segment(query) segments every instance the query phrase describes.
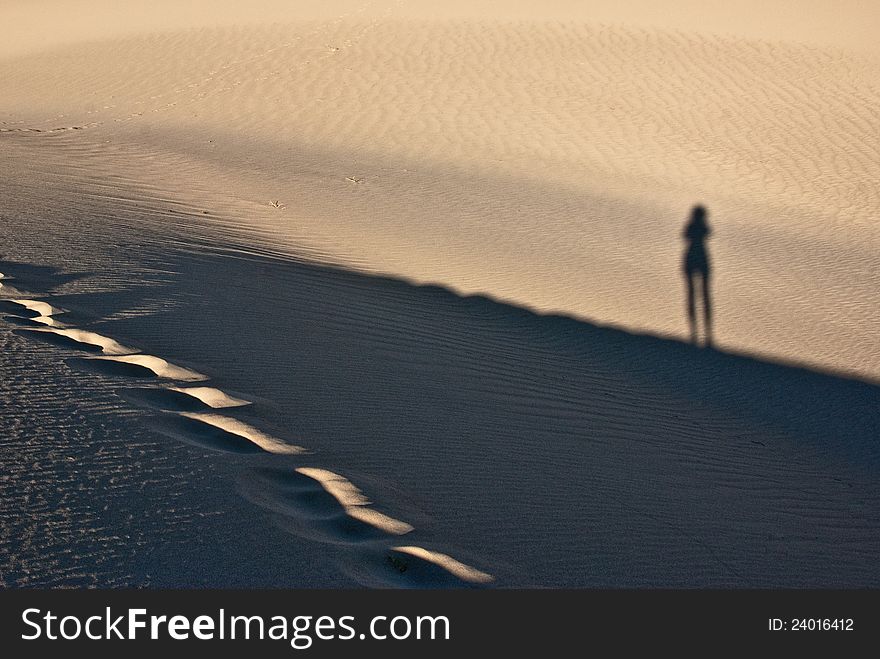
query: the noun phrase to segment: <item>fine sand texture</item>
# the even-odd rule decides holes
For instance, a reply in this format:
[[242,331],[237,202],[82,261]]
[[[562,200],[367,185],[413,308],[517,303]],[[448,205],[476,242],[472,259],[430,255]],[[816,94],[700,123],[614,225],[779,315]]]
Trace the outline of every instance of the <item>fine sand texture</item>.
[[[2,586],[501,587],[880,587],[880,386],[880,132],[880,51],[874,39],[880,8],[854,1],[647,2],[330,0],[313,9],[280,0],[112,3],[108,0],[9,0],[0,7],[0,578]],[[682,271],[684,225],[697,203],[708,209],[713,345],[691,344]]]

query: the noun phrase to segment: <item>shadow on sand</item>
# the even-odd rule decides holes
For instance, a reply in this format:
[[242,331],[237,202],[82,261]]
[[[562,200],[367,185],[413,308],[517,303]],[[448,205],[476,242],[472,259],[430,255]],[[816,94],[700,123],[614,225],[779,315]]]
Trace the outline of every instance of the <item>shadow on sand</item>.
[[[876,470],[880,460],[880,388],[875,383],[656,336],[638,334],[561,315],[546,315],[481,296],[462,296],[448,289],[316,263],[206,245],[164,254],[177,276],[148,288],[150,298],[168,300],[155,311],[88,327],[126,344],[147,346],[151,353],[216,374],[213,384],[265,402],[234,413],[263,430],[277,428],[320,456],[320,466],[375,484],[374,495],[396,518],[411,521],[419,532],[441,529],[439,550],[455,554],[464,546],[504,584],[566,586],[876,586],[880,522],[876,505]],[[97,319],[135,304],[131,290],[52,296],[52,304]],[[829,571],[828,552],[835,553],[835,568]]]
[[[479,295],[463,296],[439,285],[417,285],[399,278],[361,273],[347,268],[206,245],[202,255],[182,254],[183,275],[162,292],[169,300],[183,296],[189,301],[183,324],[198,316],[192,299],[210,306],[217,274],[234,270],[241,291],[253,289],[252,307],[230,310],[225,319],[229,332],[218,334],[211,349],[234,354],[242,342],[267,355],[278,355],[282,366],[288,353],[295,352],[299,373],[310,372],[326,387],[342,380],[342,388],[355,396],[362,386],[373,393],[387,364],[398,364],[395,381],[405,387],[404,377],[427,378],[456,386],[481,375],[495,379],[495,366],[505,365],[504,383],[530,382],[536,389],[590,405],[589,392],[577,384],[583,377],[589,382],[592,371],[613,372],[628,380],[650,383],[705,408],[745,415],[758,424],[776,429],[860,463],[880,464],[880,388],[877,384],[838,374],[721,350],[703,349],[673,338],[639,334],[562,315],[546,315]],[[90,310],[113,311],[125,305],[126,292],[88,294]],[[192,342],[194,348],[204,343],[196,333],[180,331],[169,345]],[[353,361],[338,367],[327,362],[348,351]],[[113,329],[125,331],[138,320],[113,322]],[[21,265],[0,263],[0,270],[17,271]],[[556,379],[571,380],[571,387],[559,387]],[[53,299],[64,305],[69,298],[58,296]]]

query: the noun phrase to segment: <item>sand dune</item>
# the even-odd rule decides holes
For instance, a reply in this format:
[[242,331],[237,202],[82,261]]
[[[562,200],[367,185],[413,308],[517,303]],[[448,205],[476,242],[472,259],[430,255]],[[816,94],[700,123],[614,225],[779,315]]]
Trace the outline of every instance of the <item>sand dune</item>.
[[64,313],[61,309],[56,308],[44,301],[38,300],[17,299],[7,300],[7,301],[31,313],[30,318],[44,317],[42,318],[50,317],[59,313]]
[[212,408],[196,398],[169,388],[153,387],[126,387],[118,390],[117,394],[126,401],[138,406],[150,409],[173,412],[188,411],[208,411]]
[[446,555],[419,547],[413,546],[394,547],[397,552],[411,556],[441,567],[454,576],[464,581],[476,583],[486,583],[492,581],[491,575],[481,572]]
[[118,392],[122,397],[136,404],[165,411],[193,412],[244,406],[252,403],[230,396],[216,388],[208,387],[180,387],[152,388],[135,388],[123,389]]
[[151,426],[157,431],[180,440],[197,447],[221,452],[251,454],[263,452],[263,448],[249,436],[243,433],[231,431],[219,426],[181,415],[182,416],[167,416],[154,422]]
[[300,467],[294,472],[265,472],[257,474],[256,480],[245,485],[244,494],[250,501],[279,515],[280,525],[298,535],[315,540],[346,545],[362,542],[372,542],[406,534],[413,530],[412,526],[373,509],[363,493],[346,478],[322,468]]
[[218,409],[246,406],[250,404],[250,401],[245,400],[231,396],[220,390],[212,387],[170,387],[169,391],[180,393],[195,398],[211,408]]
[[65,340],[67,344],[77,347],[83,347],[101,352],[106,355],[119,356],[132,354],[138,350],[123,346],[111,338],[90,331],[72,328],[61,328],[49,327],[45,329],[26,330],[28,335],[46,339],[53,338]]
[[[880,529],[878,448],[880,181],[878,9],[857,0],[631,3],[336,0],[307,8],[281,0],[114,3],[107,0],[8,0],[0,9],[0,210],[5,230],[0,247],[0,434],[6,443],[0,489],[0,585],[506,587],[876,587]],[[715,350],[689,346],[681,272],[683,223],[696,202],[708,207],[715,307]]]
[[350,517],[390,534],[397,535],[402,535],[410,531],[414,528],[410,525],[368,508],[370,502],[359,489],[344,477],[324,469],[301,467],[296,471],[317,482],[329,494],[333,497]]
[[[462,298],[446,290],[285,260],[182,251],[176,256],[188,275],[153,291],[203,302],[113,323],[120,332],[151,348],[173,335],[174,355],[218,372],[241,339],[254,346],[261,335],[267,351],[229,381],[235,391],[259,391],[274,402],[272,410],[262,405],[258,417],[276,427],[295,428],[318,460],[316,475],[371,472],[378,505],[416,527],[412,543],[494,576],[499,585],[837,584],[872,583],[877,534],[876,493],[871,474],[880,460],[873,438],[878,430],[876,386],[589,325],[572,319],[542,316],[482,298]],[[248,498],[285,519],[272,525],[290,534],[286,543],[313,540],[339,548],[338,574],[368,585],[452,586],[470,583],[430,562],[396,563],[391,548],[355,552],[354,546],[382,540],[314,479],[298,474],[307,484],[246,488]],[[267,454],[244,436],[193,418],[176,415],[144,424],[226,457],[245,450],[255,458]],[[249,309],[209,344],[187,329],[213,305],[209,294],[218,273],[233,269]],[[286,332],[266,336],[263,327],[280,313],[290,321]],[[78,295],[79,305],[102,306],[102,294]],[[364,501],[348,484],[340,490],[350,504]],[[80,397],[103,385],[99,379],[81,387]],[[833,550],[838,566],[829,574],[826,557]],[[244,540],[224,535],[231,552]],[[277,283],[270,292],[262,285],[265,276]],[[288,353],[296,369],[276,357]],[[206,460],[200,450],[191,459]]]
[[420,589],[443,588],[482,588],[493,585],[493,577],[442,553],[416,546],[400,546],[384,552],[375,552],[343,566],[359,581],[372,587],[387,588],[415,588]]
[[146,376],[152,376],[183,381],[196,381],[205,380],[207,377],[192,370],[174,365],[161,358],[149,355],[136,354],[134,355],[117,355],[81,360],[80,363],[96,370],[112,373],[140,373]]
[[495,580],[492,576],[442,553],[416,546],[396,546],[388,540],[393,537],[408,534],[414,530],[412,526],[375,510],[362,491],[346,478],[323,468],[300,467],[294,473],[279,471],[264,471],[256,475],[256,479],[245,481],[244,492],[249,501],[276,513],[279,526],[307,539],[348,547],[347,560],[342,563],[342,569],[350,571],[354,578],[366,585],[418,588],[486,584]]
[[287,454],[301,453],[304,449],[300,447],[291,445],[270,436],[240,421],[222,415],[188,412],[182,412],[182,416],[219,429],[224,432],[240,436],[255,444],[265,451],[272,453]]
[[715,257],[718,339],[728,347],[873,377],[880,373],[880,358],[869,338],[877,334],[876,214],[880,148],[876,135],[877,59],[869,50],[694,29],[692,21],[653,27],[638,20],[592,21],[586,9],[577,21],[573,3],[555,20],[492,21],[487,12],[466,19],[455,13],[420,21],[416,8],[376,2],[353,14],[340,6],[338,21],[304,20],[273,25],[204,26],[192,31],[160,31],[74,45],[10,60],[4,72],[6,127],[48,130],[77,126],[85,130],[6,137],[15,149],[41,138],[42,158],[69,172],[72,165],[109,180],[137,181],[168,201],[162,212],[173,224],[193,222],[171,210],[182,202],[216,223],[217,241],[231,233],[292,254],[307,248],[366,269],[447,285],[465,293],[484,293],[543,311],[559,311],[632,329],[684,337],[679,231],[693,203],[706,203],[715,232],[711,247]]
[[24,317],[16,315],[9,315],[4,316],[4,320],[9,323],[25,327],[41,329],[47,326],[58,327],[63,327],[63,325],[51,317],[44,316],[28,317]]

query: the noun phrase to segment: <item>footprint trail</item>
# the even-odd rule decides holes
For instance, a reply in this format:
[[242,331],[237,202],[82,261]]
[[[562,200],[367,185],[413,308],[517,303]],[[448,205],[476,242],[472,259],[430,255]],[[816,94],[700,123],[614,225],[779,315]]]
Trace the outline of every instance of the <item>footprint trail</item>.
[[[118,389],[117,395],[136,406],[160,412],[147,423],[160,434],[199,448],[225,454],[274,456],[274,460],[311,453],[306,448],[285,441],[218,410],[232,410],[252,405],[250,400],[231,395],[215,387],[190,385],[210,379],[206,375],[122,344],[109,336],[61,323],[54,317],[66,311],[42,299],[16,297],[22,294],[7,283],[13,278],[0,273],[0,287],[4,296],[0,303],[6,321],[24,328],[13,331],[23,338],[40,340],[62,348],[98,353],[94,356],[67,358],[68,365],[101,375],[121,378],[167,380],[171,383]],[[279,525],[294,535],[347,548],[354,562],[340,567],[363,585],[406,588],[484,586],[494,581],[493,576],[446,554],[413,544],[397,545],[396,539],[415,532],[413,525],[377,510],[362,490],[344,476],[324,468],[306,466],[253,470],[241,484],[240,491],[246,499],[274,514]]]
[[234,453],[269,453],[279,455],[296,455],[306,453],[306,448],[286,443],[236,419],[216,414],[192,412],[180,412],[160,419],[153,424],[155,430],[190,444],[216,451]]

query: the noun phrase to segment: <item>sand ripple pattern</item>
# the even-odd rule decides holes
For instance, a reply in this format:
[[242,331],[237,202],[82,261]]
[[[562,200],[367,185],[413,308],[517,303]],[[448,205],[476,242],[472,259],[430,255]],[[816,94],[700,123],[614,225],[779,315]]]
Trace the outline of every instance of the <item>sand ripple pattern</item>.
[[[686,209],[700,198],[716,213],[722,340],[746,353],[800,359],[867,377],[880,378],[880,253],[877,62],[848,53],[794,44],[620,26],[539,21],[396,21],[384,3],[334,22],[198,30],[76,46],[1,65],[4,252],[63,266],[88,298],[89,321],[118,322],[120,346],[150,348],[141,364],[102,353],[105,346],[50,332],[3,333],[3,434],[20,451],[3,517],[2,558],[12,565],[15,538],[28,538],[18,572],[0,571],[12,584],[97,583],[125,547],[115,528],[88,507],[108,484],[164,494],[159,507],[172,518],[171,460],[196,454],[238,467],[243,506],[340,559],[341,571],[370,586],[482,585],[486,570],[503,582],[503,561],[525,566],[508,572],[517,586],[861,586],[878,584],[877,393],[869,386],[721,352],[696,354],[683,345],[527,311],[558,312],[673,337],[682,327],[678,232]],[[87,331],[73,300],[21,290],[8,296],[50,306],[2,305],[18,330],[46,327]],[[96,458],[109,411],[127,419],[144,409],[132,448],[113,445],[112,461]],[[68,377],[59,386],[26,359],[46,347],[24,337],[86,354],[55,365]],[[235,363],[237,392],[167,375],[171,355],[187,355],[186,372],[214,378]],[[95,550],[80,562],[63,553],[81,527],[99,537],[109,560],[88,576]],[[79,382],[115,382],[128,411],[99,396],[77,406]],[[85,495],[52,492],[51,482],[81,485],[67,470],[86,464]],[[145,441],[141,424],[175,438],[161,450]],[[4,297],[28,268],[3,266]],[[162,466],[154,484],[132,472],[154,459]],[[258,432],[293,452],[272,452],[251,440]],[[311,267],[309,259],[358,265],[360,271]],[[134,568],[113,583],[148,583]],[[38,558],[43,550],[56,558],[42,575]],[[153,512],[147,514],[146,530],[165,530]],[[214,391],[191,396],[194,383]]]
[[[151,584],[154,578],[144,566],[156,536],[161,535],[172,541],[201,521],[199,510],[178,499],[183,482],[199,478],[176,462],[174,452],[156,442],[149,433],[128,431],[121,442],[114,429],[132,423],[131,414],[115,405],[114,396],[83,392],[87,384],[74,372],[65,372],[66,377],[58,378],[53,368],[39,368],[41,351],[32,349],[29,342],[11,332],[0,331],[0,398],[3,402],[0,417],[0,449],[4,454],[0,487],[4,494],[0,503],[0,587],[119,587]],[[4,313],[13,313],[17,309],[5,308]]]
[[[275,514],[282,527],[301,537],[347,547],[364,552],[367,565],[381,555],[378,569],[367,571],[346,566],[347,572],[364,583],[388,586],[410,587],[484,585],[494,581],[494,577],[442,553],[416,546],[397,547],[388,539],[412,533],[414,526],[376,510],[361,490],[345,477],[320,467],[299,467],[287,473],[281,470],[256,472],[245,482],[245,497]],[[120,392],[123,398],[136,404],[165,411],[164,415],[149,424],[152,429],[198,448],[225,453],[294,456],[308,453],[307,449],[274,437],[241,420],[214,411],[248,406],[250,401],[232,396],[215,387],[171,385],[173,386],[126,389]],[[103,352],[105,356],[69,359],[68,363],[88,372],[95,372],[110,377],[135,378],[152,377],[182,383],[205,381],[207,377],[195,371],[121,345],[113,339],[93,332],[64,325],[64,329],[54,328],[17,330],[16,335],[31,339],[64,339],[50,342],[66,349]],[[12,307],[5,320],[49,319],[66,312],[43,299],[16,299],[0,300]],[[23,541],[27,549],[26,538],[9,537],[0,540],[11,543]],[[406,579],[398,576],[411,566],[415,568]]]
[[[492,154],[499,167],[543,152],[556,173],[563,161],[604,180],[660,177],[668,188],[709,177],[718,184],[705,187],[731,191],[730,182],[749,181],[764,194],[769,189],[780,199],[817,204],[851,216],[853,198],[863,207],[877,207],[878,141],[873,127],[877,119],[877,78],[869,72],[875,63],[850,54],[803,45],[589,24],[404,23],[405,29],[393,19],[396,2],[377,9],[366,3],[361,9],[322,23],[218,30],[146,36],[115,44],[117,62],[96,62],[107,55],[100,47],[80,46],[83,65],[98,71],[90,82],[95,94],[120,99],[83,115],[111,115],[108,119],[60,127],[0,127],[0,131],[62,132],[133,120],[173,110],[178,104],[195,108],[210,121],[222,105],[234,106],[241,115],[225,118],[252,130],[272,121],[276,139],[294,131],[330,147],[382,140],[398,154],[421,148],[428,136],[450,140],[447,157],[462,165],[482,153]],[[38,59],[9,73],[18,99],[45,93],[46,81],[28,68],[58,70],[56,98],[76,98],[64,93],[64,84],[82,85],[82,77]],[[138,61],[149,52],[151,65],[137,79],[106,67],[124,67]],[[256,111],[270,102],[293,113],[282,122]],[[319,123],[312,114],[322,106],[351,108],[350,113],[322,113]],[[188,80],[186,85],[167,91],[167,80]],[[251,44],[230,55],[228,43]],[[117,80],[128,80],[121,88],[101,86]],[[370,110],[389,107],[394,116]],[[370,62],[368,70],[357,66],[358,59]],[[539,144],[552,144],[554,150],[536,149]],[[61,115],[37,123],[57,123]],[[651,164],[663,162],[662,172]]]
[[[84,167],[113,194],[113,184],[135,179],[160,181],[183,196],[199,196],[222,236],[235,232],[274,247],[305,246],[371,269],[494,295],[544,311],[563,311],[637,330],[682,335],[677,230],[692,203],[702,200],[719,219],[717,247],[729,323],[724,336],[733,348],[791,359],[808,354],[812,364],[875,377],[880,373],[880,353],[871,339],[880,331],[877,268],[880,163],[878,63],[866,55],[800,44],[611,25],[541,21],[420,21],[406,18],[395,3],[376,2],[324,22],[214,29],[138,36],[119,42],[81,45],[24,59],[3,70],[0,86],[11,119],[0,129],[62,132],[3,134],[4,143],[63,151],[64,170]],[[812,301],[817,289],[837,315],[834,328]],[[195,220],[165,206],[164,215],[184,225]],[[226,222],[214,208],[230,215],[235,205],[241,222]],[[62,100],[64,118],[45,115]]]

